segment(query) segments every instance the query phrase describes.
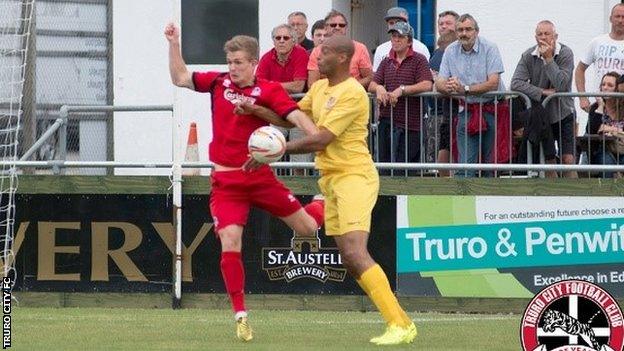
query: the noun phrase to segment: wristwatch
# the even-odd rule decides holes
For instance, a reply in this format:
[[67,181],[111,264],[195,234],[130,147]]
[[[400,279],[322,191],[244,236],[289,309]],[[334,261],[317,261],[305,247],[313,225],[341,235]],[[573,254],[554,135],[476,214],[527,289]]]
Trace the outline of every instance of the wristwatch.
[[469,94],[470,90],[470,86],[468,85],[464,85],[464,90],[465,94]]
[[401,91],[401,96],[405,95],[405,85],[400,85],[400,87],[399,87]]

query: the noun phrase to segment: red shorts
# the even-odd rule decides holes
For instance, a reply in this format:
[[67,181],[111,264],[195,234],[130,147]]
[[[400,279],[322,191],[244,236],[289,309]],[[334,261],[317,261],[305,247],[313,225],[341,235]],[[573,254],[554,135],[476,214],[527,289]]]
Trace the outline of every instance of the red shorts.
[[291,215],[300,209],[301,205],[288,188],[283,185],[276,177],[270,167],[262,166],[261,168],[250,172],[239,170],[213,172],[211,176],[210,210],[215,224],[216,232],[225,227],[234,224],[244,226],[247,222],[250,206],[254,206],[265,210],[277,217],[285,217]]

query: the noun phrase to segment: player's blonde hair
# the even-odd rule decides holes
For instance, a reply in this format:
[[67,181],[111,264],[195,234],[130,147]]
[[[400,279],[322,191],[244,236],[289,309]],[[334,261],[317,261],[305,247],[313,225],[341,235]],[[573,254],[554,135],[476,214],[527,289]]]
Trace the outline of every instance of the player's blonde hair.
[[224,50],[226,54],[237,51],[241,51],[246,52],[251,60],[258,60],[259,56],[259,47],[257,39],[253,37],[245,35],[237,35],[228,40],[224,45]]

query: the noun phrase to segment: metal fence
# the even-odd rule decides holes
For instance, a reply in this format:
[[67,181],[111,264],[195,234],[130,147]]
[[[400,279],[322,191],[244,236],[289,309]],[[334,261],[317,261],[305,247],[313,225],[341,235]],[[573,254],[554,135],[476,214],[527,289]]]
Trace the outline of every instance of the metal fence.
[[[36,79],[28,80],[24,90],[24,114],[20,144],[22,156],[58,119],[61,105],[112,105],[112,0],[75,0],[69,1],[37,0],[35,6],[33,21],[34,29],[31,42],[34,55],[30,56],[28,70]],[[112,123],[108,111],[81,116],[77,114],[65,122],[66,136],[62,141],[58,135],[51,135],[29,158],[35,160],[53,160],[62,158],[72,160],[112,160],[113,140]],[[63,156],[59,155],[59,143],[66,143],[67,154]]]
[[[595,165],[604,164],[606,168],[595,167],[583,169],[583,164],[596,159],[598,151],[605,155],[609,152],[608,144],[616,141],[615,137],[604,134],[593,134],[577,135],[577,123],[576,112],[566,116],[551,116],[547,114],[538,118],[551,118],[558,122],[545,124],[551,136],[548,140],[532,140],[530,127],[531,101],[525,94],[511,91],[496,91],[481,95],[488,100],[473,104],[466,104],[463,96],[445,96],[435,92],[413,95],[403,101],[404,106],[380,106],[373,95],[369,95],[370,100],[369,147],[382,175],[397,176],[427,176],[486,177],[499,176],[512,177],[574,175],[589,176],[611,177],[616,175],[617,166],[624,164],[620,159],[610,163],[590,162]],[[34,145],[25,153],[21,160],[26,161],[51,139],[56,139],[54,171],[61,174],[61,166],[71,165],[71,149],[67,143],[70,117],[84,118],[95,114],[110,113],[114,108],[118,111],[149,111],[172,110],[172,106],[115,107],[111,106],[65,106],[59,112],[59,117]],[[303,161],[294,158],[283,160],[290,163],[275,165],[280,176],[304,176],[315,175],[311,158]],[[620,99],[624,97],[623,93],[557,93],[543,101],[542,106],[561,104],[560,100],[581,96],[600,96],[607,98]],[[546,167],[504,167],[506,166],[536,163],[550,165]],[[581,163],[581,168],[559,167],[555,165],[570,166]],[[82,169],[81,174],[94,174],[92,170]],[[303,94],[295,94],[294,98],[300,98]],[[204,167],[209,167],[210,163],[203,163]]]
[[[548,140],[544,142],[545,146],[540,146],[540,163],[612,165],[624,165],[624,136],[621,132],[624,125],[622,102],[624,104],[624,93],[597,92],[599,93],[555,93],[545,98],[541,105],[548,111],[553,111],[551,129],[556,148],[556,154],[552,154],[553,149]],[[596,101],[590,107],[586,121],[582,121],[574,110],[566,114],[566,106],[574,106],[574,99],[596,97]],[[558,176],[577,177],[597,177],[610,178],[622,175],[618,173],[606,171],[599,172],[583,171],[579,174],[574,172],[561,174]],[[603,131],[604,125],[619,128],[620,133]],[[558,175],[552,172],[548,176],[554,177]]]

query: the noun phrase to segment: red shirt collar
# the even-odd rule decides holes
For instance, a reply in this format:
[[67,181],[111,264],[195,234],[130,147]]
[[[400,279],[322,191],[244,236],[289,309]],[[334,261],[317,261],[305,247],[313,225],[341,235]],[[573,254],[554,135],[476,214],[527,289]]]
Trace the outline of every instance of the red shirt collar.
[[[278,60],[278,56],[277,52],[275,48],[272,48],[271,51],[271,56],[272,60],[279,64],[281,63]],[[291,50],[285,62],[284,61],[284,65],[287,65],[290,60],[293,53],[297,45]]]

